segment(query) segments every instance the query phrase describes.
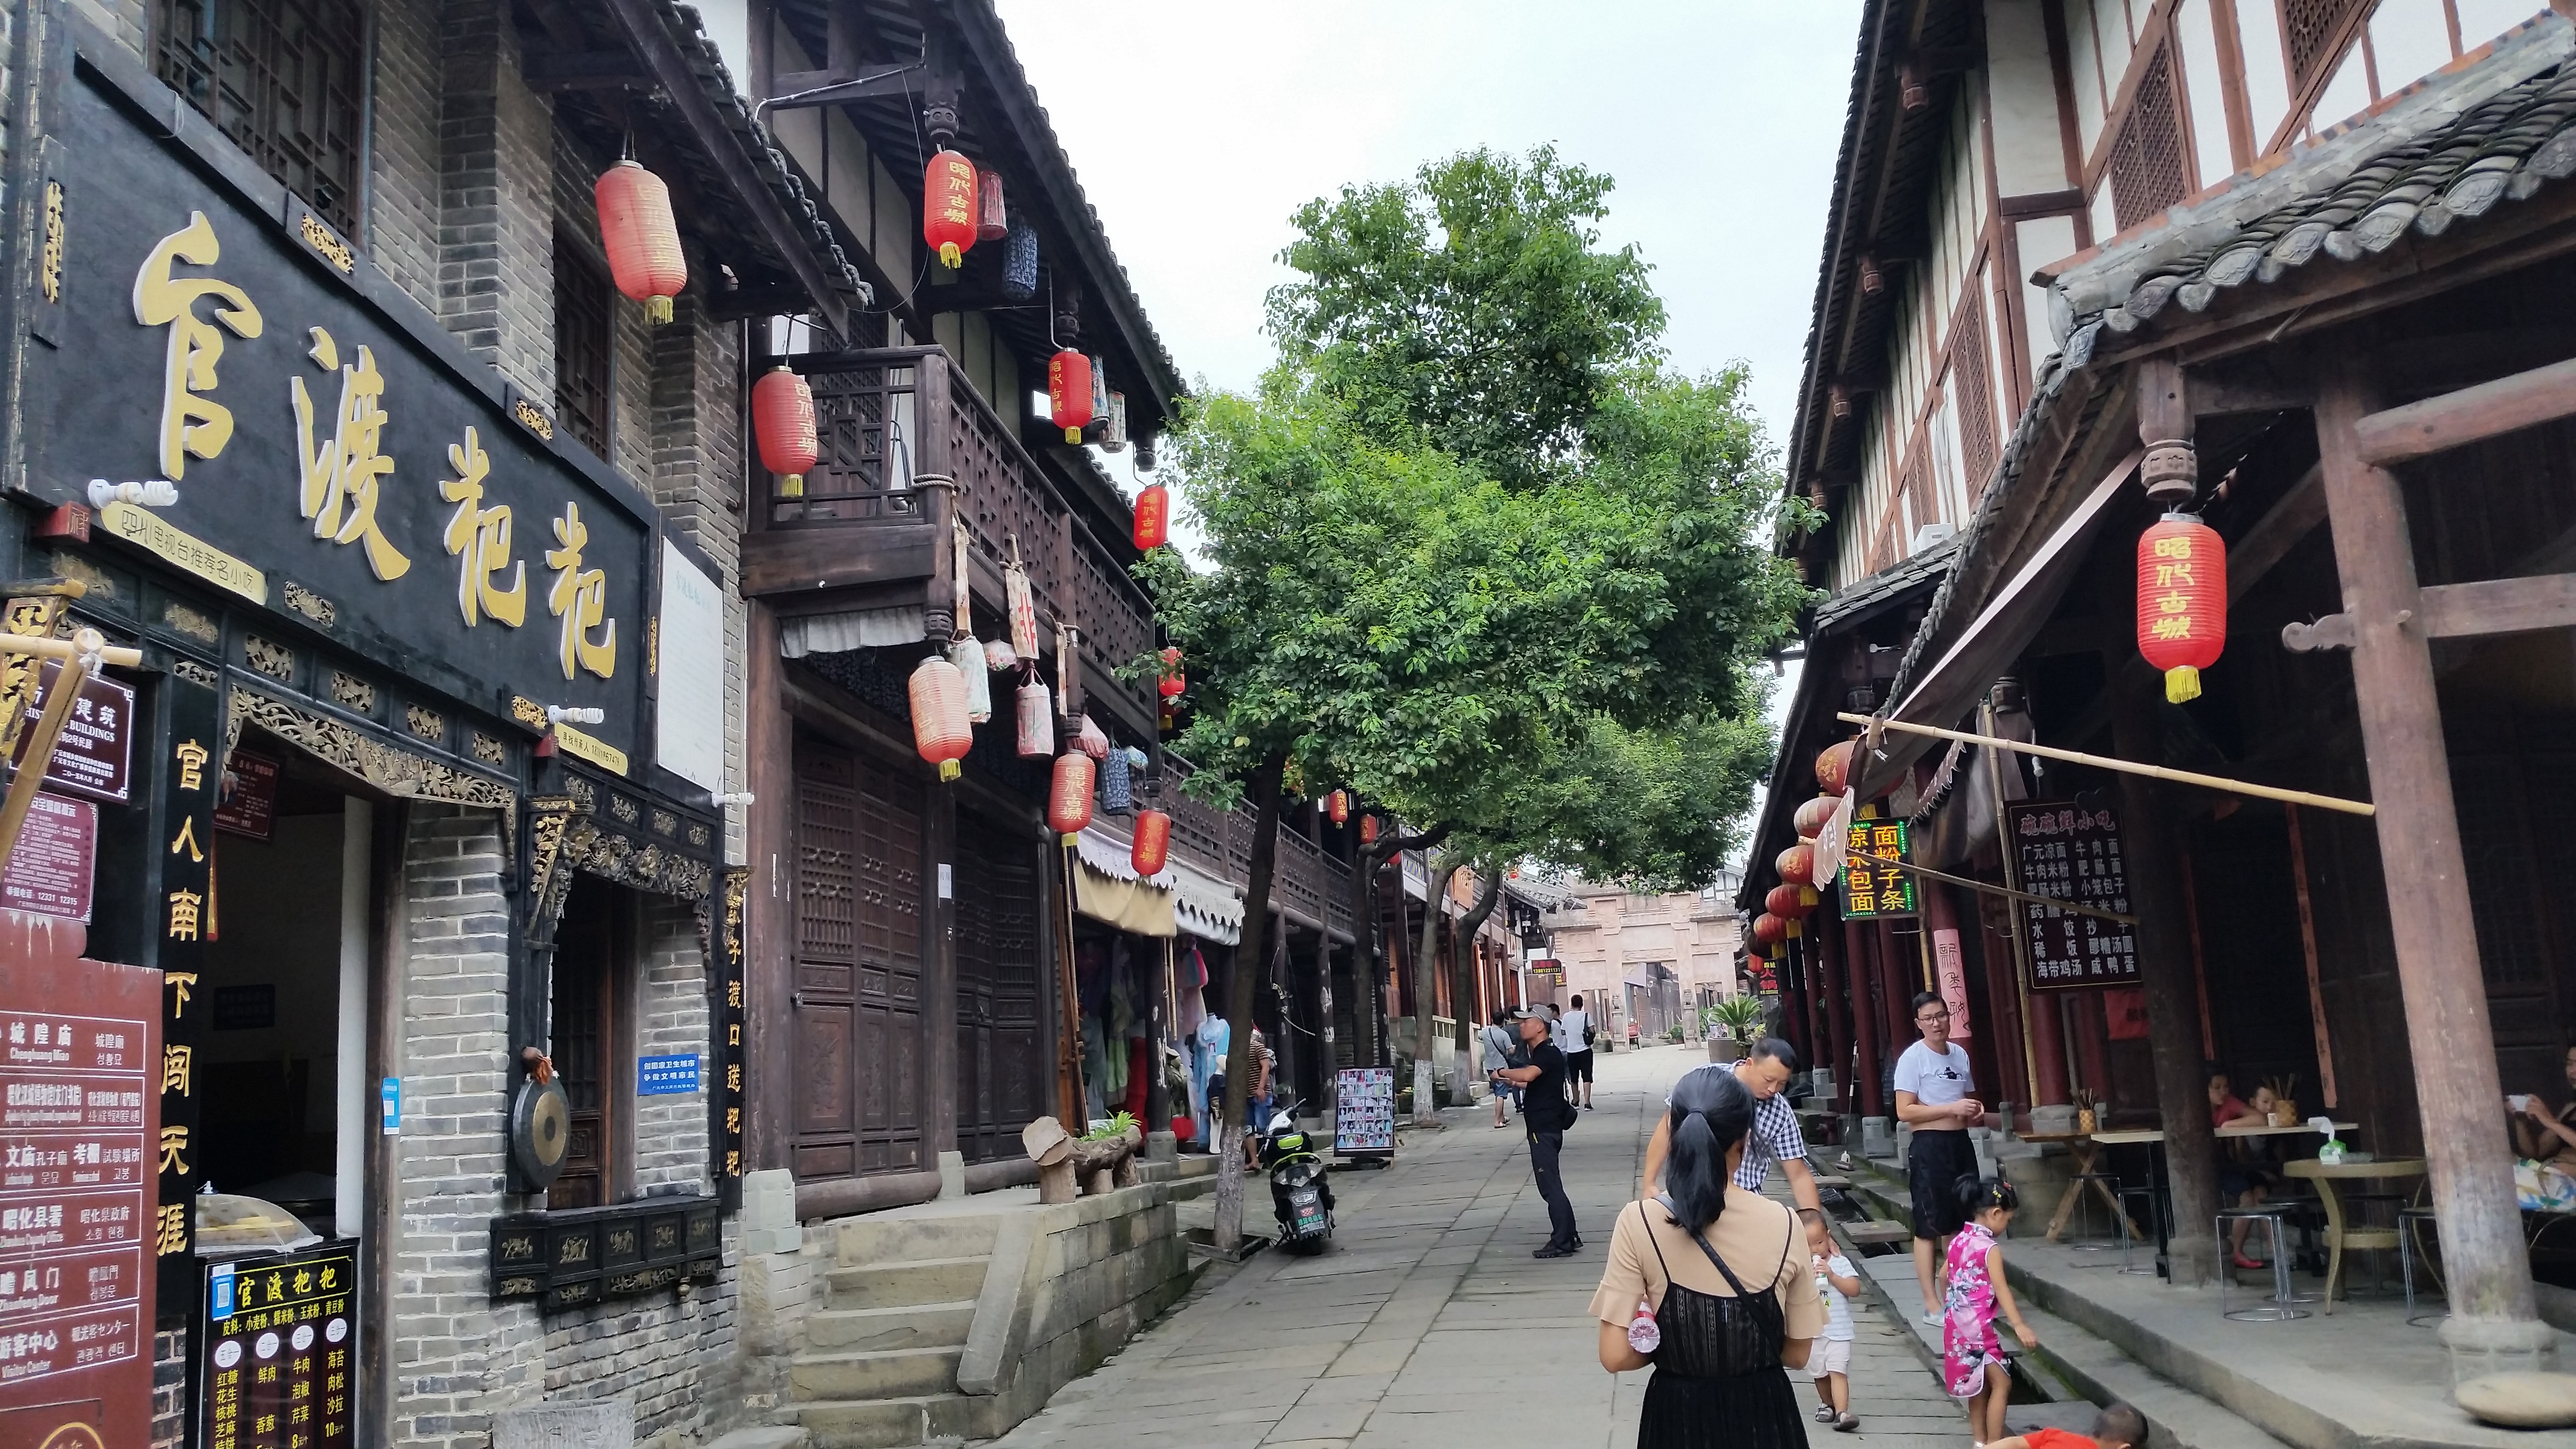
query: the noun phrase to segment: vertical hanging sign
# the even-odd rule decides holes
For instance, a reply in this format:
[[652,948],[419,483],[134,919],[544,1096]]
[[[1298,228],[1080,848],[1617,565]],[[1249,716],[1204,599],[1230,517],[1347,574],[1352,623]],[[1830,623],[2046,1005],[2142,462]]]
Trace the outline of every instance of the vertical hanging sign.
[[156,1076],[160,1102],[158,1206],[154,1237],[162,1302],[192,1303],[201,1285],[194,1259],[193,1202],[201,1177],[199,1100],[194,1091],[195,1054],[204,1042],[209,1008],[200,980],[204,941],[214,922],[212,858],[213,811],[220,792],[222,734],[218,690],[174,671],[162,691],[165,716],[157,767],[160,802],[154,930],[163,982],[162,1048]]
[[744,916],[749,870],[736,867],[722,872],[718,888],[718,916],[714,933],[715,989],[719,993],[714,1016],[712,1062],[715,1078],[710,1098],[712,1112],[713,1178],[727,1206],[737,1205],[746,1162],[744,1125],[747,1107],[745,1034],[746,1028]]

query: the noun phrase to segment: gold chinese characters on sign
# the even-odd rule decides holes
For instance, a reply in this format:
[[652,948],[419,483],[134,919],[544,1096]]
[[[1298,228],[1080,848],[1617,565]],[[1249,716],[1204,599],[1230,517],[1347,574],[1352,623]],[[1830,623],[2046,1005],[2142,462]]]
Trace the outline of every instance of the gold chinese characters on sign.
[[[220,259],[220,243],[205,213],[192,211],[190,224],[162,239],[148,255],[136,277],[132,301],[137,322],[146,327],[169,327],[157,455],[161,472],[174,482],[184,476],[186,456],[211,459],[219,455],[234,431],[232,412],[209,396],[218,384],[217,369],[225,348],[224,331],[246,340],[261,337],[264,325],[260,312],[242,289],[217,279],[174,277],[177,262],[210,267]],[[198,315],[195,304],[211,296],[217,303],[212,319]]]
[[[485,614],[514,628],[523,625],[526,612],[525,563],[511,564],[512,512],[508,506],[483,507],[484,483],[489,471],[489,458],[474,428],[468,426],[462,444],[450,444],[448,456],[456,478],[440,482],[442,497],[458,505],[443,539],[447,553],[460,558],[458,604],[466,626],[474,627]],[[498,582],[502,570],[513,570],[506,588]]]
[[1841,874],[1843,894],[1842,913],[1845,919],[1862,919],[1912,915],[1917,913],[1917,883],[1913,874],[1896,863],[1910,860],[1910,822],[1902,819],[1868,819],[1851,821],[1845,837],[1845,858]]
[[380,452],[388,416],[383,405],[385,384],[369,346],[358,346],[355,366],[340,364],[336,342],[324,328],[313,327],[310,357],[323,372],[338,372],[341,385],[332,438],[317,446],[313,402],[301,377],[291,379],[290,390],[297,425],[301,474],[300,506],[315,535],[338,544],[362,543],[372,571],[379,580],[390,582],[408,571],[411,561],[385,538],[377,517],[384,479],[396,469],[394,460]]

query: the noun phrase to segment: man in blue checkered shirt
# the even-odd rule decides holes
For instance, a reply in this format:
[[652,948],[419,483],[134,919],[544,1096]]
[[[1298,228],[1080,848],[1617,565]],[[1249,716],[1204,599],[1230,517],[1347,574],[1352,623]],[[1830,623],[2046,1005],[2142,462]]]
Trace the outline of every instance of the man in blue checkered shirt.
[[[1754,1096],[1755,1112],[1734,1182],[1746,1191],[1761,1192],[1775,1160],[1782,1167],[1814,1251],[1830,1252],[1830,1236],[1826,1227],[1817,1185],[1807,1162],[1804,1137],[1794,1109],[1782,1092],[1796,1068],[1796,1050],[1783,1039],[1764,1038],[1754,1044],[1744,1059],[1733,1064],[1709,1064],[1694,1071],[1732,1071]],[[1670,1113],[1660,1119],[1646,1150],[1639,1197],[1652,1199],[1669,1147]]]

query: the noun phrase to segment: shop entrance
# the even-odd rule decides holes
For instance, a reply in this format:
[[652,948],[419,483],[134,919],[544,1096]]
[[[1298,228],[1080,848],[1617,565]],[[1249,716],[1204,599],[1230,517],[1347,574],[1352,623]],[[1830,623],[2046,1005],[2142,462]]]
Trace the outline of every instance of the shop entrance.
[[1041,971],[1039,917],[1038,845],[973,815],[961,813],[958,822],[958,901],[956,939],[958,1062],[958,1146],[968,1164],[1021,1157],[1020,1131],[1039,1114],[1046,1063],[1039,1032]]
[[570,1115],[565,1160],[546,1197],[549,1210],[602,1206],[627,1199],[628,1124],[622,1120],[625,1095],[614,1088],[635,1071],[631,1048],[641,903],[639,893],[594,877],[575,876],[555,932],[548,1041],[551,1058],[566,1095]]

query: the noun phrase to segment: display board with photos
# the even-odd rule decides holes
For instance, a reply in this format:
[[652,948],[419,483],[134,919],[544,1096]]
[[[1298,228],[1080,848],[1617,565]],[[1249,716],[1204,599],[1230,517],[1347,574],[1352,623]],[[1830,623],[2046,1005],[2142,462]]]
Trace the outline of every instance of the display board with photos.
[[1395,1072],[1390,1066],[1342,1069],[1338,1074],[1334,1143],[1336,1156],[1392,1155],[1395,1149]]

